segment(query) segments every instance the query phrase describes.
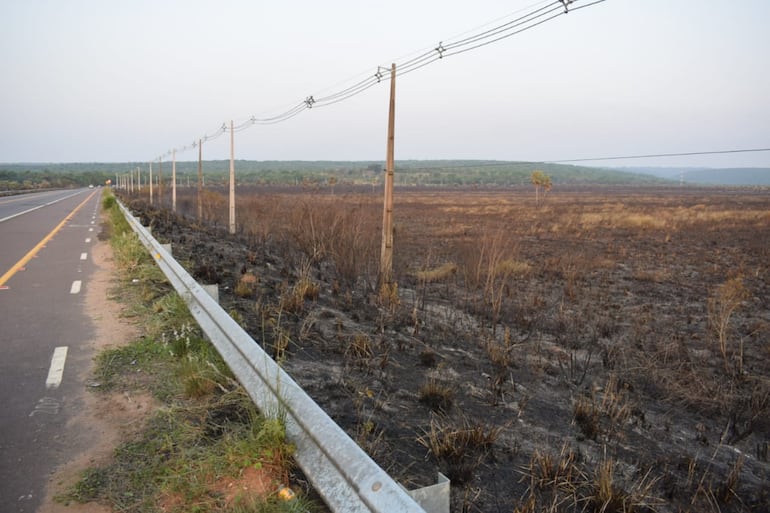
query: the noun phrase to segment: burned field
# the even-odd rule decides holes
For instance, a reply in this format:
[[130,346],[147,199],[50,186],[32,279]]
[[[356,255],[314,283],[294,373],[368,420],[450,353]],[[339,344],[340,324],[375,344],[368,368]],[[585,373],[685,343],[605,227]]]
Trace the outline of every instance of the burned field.
[[178,216],[134,196],[124,198],[162,242],[172,243],[175,257],[202,283],[219,283],[222,305],[379,464],[409,489],[434,483],[439,470],[452,480],[452,511],[485,512],[590,511],[730,512],[769,511],[770,502],[770,194],[767,190],[692,188],[559,188],[537,204],[532,189],[396,189],[395,200],[394,287],[377,286],[383,201],[378,190],[344,191],[260,188],[238,191],[238,235],[228,235],[226,195],[205,190],[200,220],[194,190],[180,190]]

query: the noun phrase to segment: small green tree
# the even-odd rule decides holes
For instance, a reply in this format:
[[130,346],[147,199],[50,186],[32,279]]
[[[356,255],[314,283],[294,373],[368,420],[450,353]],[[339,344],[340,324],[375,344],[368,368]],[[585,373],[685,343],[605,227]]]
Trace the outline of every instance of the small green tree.
[[539,204],[540,200],[540,193],[541,187],[543,190],[543,198],[551,190],[552,186],[552,182],[550,176],[546,175],[543,171],[537,170],[532,172],[530,179],[531,183],[535,186],[536,196],[536,204]]

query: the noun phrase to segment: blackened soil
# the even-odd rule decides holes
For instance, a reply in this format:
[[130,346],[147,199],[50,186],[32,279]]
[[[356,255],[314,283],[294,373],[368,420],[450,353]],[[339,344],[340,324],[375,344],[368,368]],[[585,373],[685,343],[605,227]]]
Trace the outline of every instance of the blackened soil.
[[[452,479],[452,511],[681,511],[770,512],[770,194],[767,190],[662,189],[558,189],[538,206],[530,190],[396,190],[395,291],[376,287],[380,205],[375,196],[349,194],[319,200],[320,192],[259,190],[241,200],[251,208],[239,214],[239,234],[226,234],[222,201],[208,197],[205,222],[194,219],[192,196],[181,196],[182,216],[148,206],[142,199],[126,198],[159,240],[172,243],[174,256],[202,283],[219,283],[221,304],[382,467],[408,488],[433,484],[439,471]],[[418,273],[452,263],[441,276]]]

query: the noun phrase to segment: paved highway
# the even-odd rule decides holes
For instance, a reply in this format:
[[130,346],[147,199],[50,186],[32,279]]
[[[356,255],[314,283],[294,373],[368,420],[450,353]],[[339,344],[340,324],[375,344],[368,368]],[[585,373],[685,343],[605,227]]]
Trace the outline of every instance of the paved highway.
[[67,424],[82,405],[88,366],[93,356],[88,343],[95,329],[84,309],[84,297],[94,266],[89,257],[99,231],[100,189],[79,189],[0,198],[0,360],[0,512],[32,513],[39,507],[49,475],[54,469],[81,451],[88,442]]

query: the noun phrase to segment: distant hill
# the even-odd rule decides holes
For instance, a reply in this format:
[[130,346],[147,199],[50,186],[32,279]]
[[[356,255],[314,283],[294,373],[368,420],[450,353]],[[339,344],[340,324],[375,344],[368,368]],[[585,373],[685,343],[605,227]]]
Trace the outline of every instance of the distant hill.
[[673,180],[682,180],[686,183],[712,185],[734,185],[738,186],[747,185],[770,186],[770,168],[711,168],[689,167],[623,167],[621,168],[608,168],[618,171],[630,173],[634,175],[643,174]]

